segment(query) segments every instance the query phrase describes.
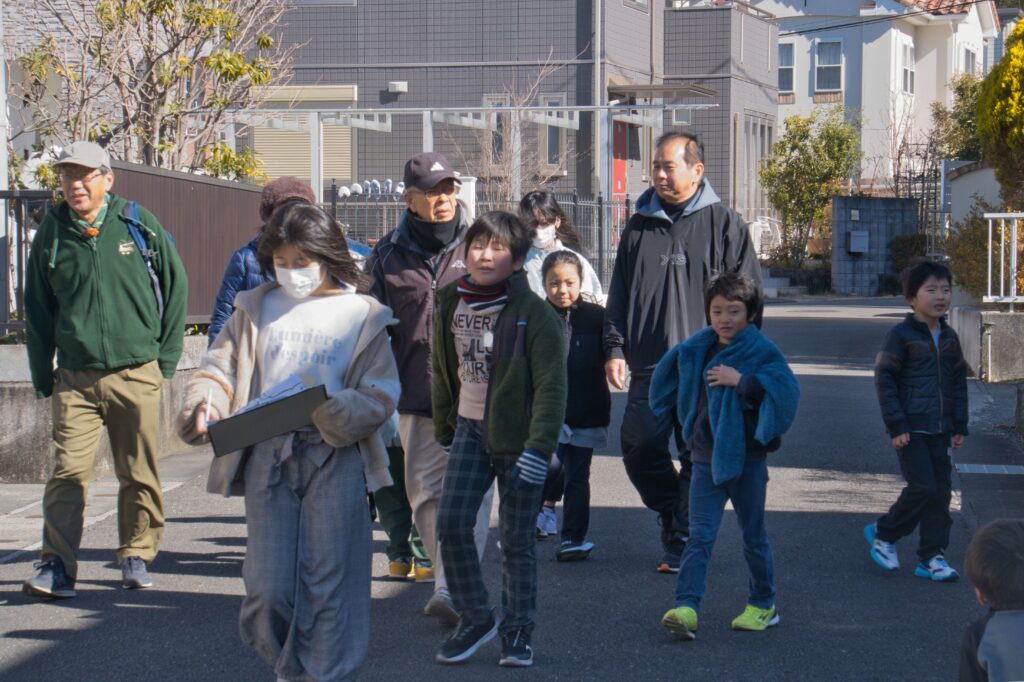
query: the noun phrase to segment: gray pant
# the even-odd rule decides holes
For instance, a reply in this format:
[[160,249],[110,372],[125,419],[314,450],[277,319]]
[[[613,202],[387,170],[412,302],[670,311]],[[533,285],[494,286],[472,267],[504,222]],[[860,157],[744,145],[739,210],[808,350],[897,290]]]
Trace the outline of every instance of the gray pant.
[[323,443],[312,445],[296,436],[292,455],[281,462],[281,453],[259,447],[248,463],[245,475],[248,543],[243,572],[246,594],[241,608],[240,627],[242,640],[270,664],[281,678],[292,681],[352,680],[367,655],[370,612],[371,532],[361,457],[355,446],[332,451]]

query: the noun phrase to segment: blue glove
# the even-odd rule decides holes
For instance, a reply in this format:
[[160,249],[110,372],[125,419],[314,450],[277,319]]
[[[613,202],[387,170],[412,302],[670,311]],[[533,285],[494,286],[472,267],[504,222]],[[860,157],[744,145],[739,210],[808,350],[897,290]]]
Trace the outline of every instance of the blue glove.
[[547,478],[549,460],[538,451],[531,449],[526,449],[519,457],[512,470],[512,475],[517,487],[521,489],[542,486]]

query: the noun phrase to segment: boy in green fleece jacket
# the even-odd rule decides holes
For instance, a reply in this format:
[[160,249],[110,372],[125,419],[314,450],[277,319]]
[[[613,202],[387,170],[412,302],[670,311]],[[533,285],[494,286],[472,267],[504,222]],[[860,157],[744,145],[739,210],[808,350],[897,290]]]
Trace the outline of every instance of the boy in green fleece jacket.
[[[496,210],[480,216],[469,229],[465,238],[468,275],[440,290],[434,328],[432,402],[436,438],[450,452],[437,519],[441,554],[454,606],[460,617],[458,628],[437,653],[436,661],[455,664],[468,658],[501,629],[501,666],[525,667],[532,664],[531,636],[536,599],[535,521],[551,454],[555,450],[564,415],[566,395],[566,371],[562,324],[547,302],[533,294],[521,269],[532,240],[532,233],[515,214]],[[502,610],[499,620],[491,610],[474,542],[473,529],[482,498],[496,477],[500,496],[499,517],[503,580]]]
[[130,208],[124,199],[110,194],[114,178],[108,153],[96,144],[78,141],[65,149],[57,163],[65,201],[48,212],[35,237],[28,261],[25,301],[30,369],[37,398],[51,397],[56,465],[43,497],[44,527],[41,556],[36,575],[23,584],[26,594],[61,599],[74,596],[86,492],[97,444],[105,425],[110,439],[115,471],[119,481],[119,546],[117,554],[124,588],[152,586],[146,566],[156,556],[164,524],[161,489],[157,468],[157,418],[162,380],[173,376],[182,350],[188,286],[184,268],[166,232],[149,212],[139,208],[137,214],[146,247],[153,252],[153,268],[159,284],[159,296],[129,228]]

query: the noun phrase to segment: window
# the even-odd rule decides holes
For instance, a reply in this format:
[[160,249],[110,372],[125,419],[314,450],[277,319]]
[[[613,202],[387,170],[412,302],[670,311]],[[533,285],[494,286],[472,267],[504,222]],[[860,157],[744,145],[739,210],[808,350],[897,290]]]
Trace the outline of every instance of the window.
[[788,44],[780,43],[778,47],[779,51],[778,72],[778,89],[780,93],[788,93],[793,92],[794,76],[794,45],[791,43]]
[[913,43],[904,43],[902,46],[902,86],[903,92],[910,94],[914,94],[915,90],[915,49]]
[[815,86],[815,92],[834,92],[842,90],[842,41],[819,41],[816,45]]
[[[504,154],[505,144],[505,137],[507,133],[507,128],[509,123],[507,114],[499,114],[495,116],[495,128],[491,134],[491,140],[490,159],[491,163],[501,163]],[[496,108],[509,107],[509,99],[507,95],[485,95],[483,99],[483,105]]]
[[674,125],[692,125],[692,109],[677,109],[673,110],[672,121]]
[[963,52],[963,73],[976,74],[977,56],[977,52],[966,47]]
[[624,6],[631,7],[642,11],[647,12],[649,3],[649,0],[623,0]]
[[[561,166],[564,160],[565,131],[561,128],[549,125],[543,127],[543,148],[545,152],[545,163],[550,166]],[[541,95],[542,106],[557,107],[565,106],[565,95]],[[551,116],[557,112],[548,112]]]

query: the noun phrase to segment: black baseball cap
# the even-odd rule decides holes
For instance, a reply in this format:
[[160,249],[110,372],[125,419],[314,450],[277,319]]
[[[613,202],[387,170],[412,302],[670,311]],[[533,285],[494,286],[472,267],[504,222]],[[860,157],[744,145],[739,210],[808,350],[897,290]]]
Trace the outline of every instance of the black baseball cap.
[[407,189],[414,187],[422,191],[428,191],[442,181],[449,179],[458,180],[459,174],[454,171],[445,156],[438,152],[423,152],[411,158],[405,165],[403,181]]

